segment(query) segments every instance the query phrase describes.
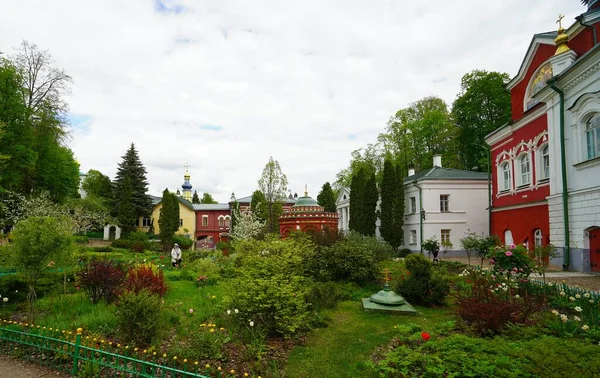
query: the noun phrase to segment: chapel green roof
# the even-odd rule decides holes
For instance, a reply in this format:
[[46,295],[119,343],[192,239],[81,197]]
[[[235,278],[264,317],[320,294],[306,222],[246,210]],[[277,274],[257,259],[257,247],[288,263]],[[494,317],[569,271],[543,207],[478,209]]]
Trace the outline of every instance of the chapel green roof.
[[304,196],[299,198],[298,199],[293,207],[318,207],[320,206],[316,200],[315,200],[311,197],[307,195]]

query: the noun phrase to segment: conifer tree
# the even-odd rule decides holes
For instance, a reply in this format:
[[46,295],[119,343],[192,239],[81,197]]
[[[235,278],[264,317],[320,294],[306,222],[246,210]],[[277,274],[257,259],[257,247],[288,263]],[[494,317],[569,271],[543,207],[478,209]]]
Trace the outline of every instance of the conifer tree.
[[383,239],[391,244],[394,237],[394,222],[396,199],[396,188],[397,182],[395,169],[390,157],[389,156],[384,160],[384,165],[381,188],[381,203],[380,218],[381,222],[380,227],[380,232]]
[[317,200],[320,206],[324,207],[324,210],[330,212],[336,212],[335,196],[332,188],[329,182],[326,182],[322,187],[321,192],[317,195]]
[[[116,215],[120,226],[126,233],[132,231],[135,227],[135,220],[140,217],[149,216],[152,206],[151,198],[146,195],[148,184],[146,178],[146,170],[140,160],[137,152],[133,143],[122,158],[123,160],[119,164],[115,180],[113,183],[113,215]],[[126,211],[122,210],[126,207]]]
[[168,189],[164,189],[163,193],[159,218],[159,235],[164,248],[167,249],[171,247],[173,243],[173,238],[175,233],[179,226],[179,217],[176,213],[175,208],[175,202],[177,202],[177,211],[178,209],[178,201],[175,195],[171,194]]
[[364,183],[362,180],[362,174],[363,170],[361,167],[356,173],[352,175],[350,189],[349,219],[349,230],[362,233],[362,226],[364,222],[362,220],[364,212],[363,206],[364,190]]
[[173,233],[177,233],[180,227],[180,208],[179,203],[180,205],[179,199],[180,197],[173,195],[172,194],[171,199],[173,202]]
[[375,235],[377,216],[377,203],[379,199],[379,194],[376,181],[375,173],[371,172],[366,178],[365,182],[364,201],[363,234],[371,236]]
[[396,184],[394,197],[395,201],[393,215],[393,237],[390,243],[394,248],[397,248],[404,243],[404,233],[403,229],[405,205],[404,190],[404,173],[402,168],[399,164],[396,168],[395,180]]
[[192,203],[195,204],[199,204],[201,203],[199,197],[196,190],[195,192],[194,190],[194,193],[192,199]]

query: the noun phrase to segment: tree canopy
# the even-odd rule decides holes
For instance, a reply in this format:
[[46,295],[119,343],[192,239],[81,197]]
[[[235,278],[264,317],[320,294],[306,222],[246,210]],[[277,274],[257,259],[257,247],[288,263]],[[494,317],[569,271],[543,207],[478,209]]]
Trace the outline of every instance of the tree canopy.
[[201,203],[199,197],[197,193],[197,191],[194,191],[192,198],[192,203],[195,204],[199,204]]
[[210,193],[205,192],[200,200],[200,203],[205,204],[216,204],[219,202],[215,200],[214,199]]
[[267,228],[271,233],[276,231],[278,227],[278,218],[282,211],[282,206],[286,197],[288,180],[286,176],[282,171],[278,162],[271,157],[266,165],[258,182],[259,190],[264,194],[266,202],[268,218],[266,219],[267,223]]
[[324,207],[324,210],[330,212],[336,212],[337,210],[335,202],[336,200],[334,192],[329,182],[326,182],[322,187],[320,192],[317,196],[317,200],[320,206]]

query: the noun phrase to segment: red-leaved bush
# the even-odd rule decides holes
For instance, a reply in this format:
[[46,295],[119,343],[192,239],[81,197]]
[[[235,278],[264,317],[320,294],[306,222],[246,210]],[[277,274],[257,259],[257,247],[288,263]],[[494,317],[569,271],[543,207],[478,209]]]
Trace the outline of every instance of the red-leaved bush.
[[158,295],[162,297],[166,292],[167,288],[162,270],[159,270],[156,274],[151,267],[145,266],[140,267],[130,269],[124,284],[124,288],[128,291],[139,293],[144,289],[150,292],[150,293]]
[[529,324],[533,322],[532,315],[542,310],[545,304],[543,297],[528,295],[527,290],[518,287],[518,281],[508,281],[501,277],[478,271],[472,271],[463,275],[465,283],[457,285],[455,297],[459,316],[481,334],[498,333],[505,326],[510,323],[515,324]]
[[85,290],[92,302],[96,303],[102,299],[109,303],[115,300],[119,295],[126,273],[122,266],[113,260],[91,260],[77,275],[78,286]]

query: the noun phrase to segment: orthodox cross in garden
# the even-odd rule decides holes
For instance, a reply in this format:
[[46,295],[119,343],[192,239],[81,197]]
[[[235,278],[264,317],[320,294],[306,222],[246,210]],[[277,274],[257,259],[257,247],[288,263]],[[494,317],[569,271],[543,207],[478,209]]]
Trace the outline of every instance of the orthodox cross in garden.
[[381,272],[384,276],[384,280],[385,284],[388,284],[391,280],[390,273],[391,273],[388,268],[386,268]]
[[558,23],[559,27],[560,30],[562,27],[562,20],[565,16],[561,14],[559,14],[558,18],[559,19],[555,22]]

